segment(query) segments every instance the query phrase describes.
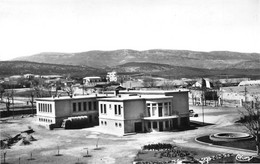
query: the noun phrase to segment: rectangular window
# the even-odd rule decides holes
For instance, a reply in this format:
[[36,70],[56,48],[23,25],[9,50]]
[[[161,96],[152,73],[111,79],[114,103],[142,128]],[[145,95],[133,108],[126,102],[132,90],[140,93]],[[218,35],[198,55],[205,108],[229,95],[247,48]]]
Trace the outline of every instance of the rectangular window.
[[115,115],[117,115],[117,105],[114,105]]
[[164,115],[166,116],[170,115],[168,113],[168,103],[164,103]]
[[118,115],[121,115],[121,105],[118,105]]
[[150,108],[151,110],[150,105],[151,104],[147,104],[147,116],[150,117],[151,115]]
[[38,103],[38,111],[41,112],[40,105],[40,103]]
[[171,102],[169,102],[168,105],[169,114],[170,116],[172,112],[170,111],[172,111]]
[[50,104],[50,113],[52,113],[52,104]]
[[87,110],[87,106],[86,102],[83,102],[83,110],[86,111]]
[[163,115],[163,110],[162,103],[158,103],[158,104],[159,117],[162,117]]
[[106,114],[106,104],[104,104],[104,114]]
[[73,112],[76,112],[76,103],[73,103]]
[[94,110],[97,110],[97,102],[95,100],[93,103],[94,107]]
[[100,104],[100,113],[103,113],[103,104]]
[[78,102],[78,111],[81,111],[81,102]]
[[90,102],[88,102],[88,106],[89,110],[92,110],[92,103]]
[[156,108],[156,104],[152,104],[152,116],[155,116],[155,112],[157,107]]

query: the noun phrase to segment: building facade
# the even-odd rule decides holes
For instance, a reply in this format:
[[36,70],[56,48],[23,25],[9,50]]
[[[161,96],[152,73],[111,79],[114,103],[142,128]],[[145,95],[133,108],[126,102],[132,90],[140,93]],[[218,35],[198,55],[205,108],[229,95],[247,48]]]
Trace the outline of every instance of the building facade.
[[103,131],[110,133],[122,135],[130,133],[144,132],[161,131],[166,131],[176,129],[182,127],[189,126],[189,113],[188,96],[188,92],[179,92],[147,91],[140,92],[140,90],[138,94],[132,93],[136,91],[130,91],[125,92],[120,92],[120,95],[116,97],[104,98],[98,99],[99,105],[99,124]]
[[119,91],[119,93],[111,95],[91,95],[67,97],[45,98],[40,98],[36,100],[37,110],[37,121],[41,124],[47,126],[60,127],[64,119],[72,117],[88,116],[89,124],[99,124],[100,128],[105,132],[117,135],[123,135],[131,133],[161,131],[166,131],[188,126],[189,126],[189,114],[188,91],[164,91],[158,90],[156,91]]
[[40,98],[36,99],[37,120],[40,124],[45,126],[49,128],[52,127],[60,127],[62,123],[63,120],[69,118],[67,117],[88,116],[88,120],[87,124],[91,126],[92,125],[98,124],[98,106],[97,97],[94,95],[90,96],[86,95],[87,96],[75,96],[71,98],[70,97],[66,97],[44,98]]
[[102,83],[103,85],[101,77],[86,77],[84,78],[83,79],[83,84],[87,86],[94,86],[98,84],[101,84]]

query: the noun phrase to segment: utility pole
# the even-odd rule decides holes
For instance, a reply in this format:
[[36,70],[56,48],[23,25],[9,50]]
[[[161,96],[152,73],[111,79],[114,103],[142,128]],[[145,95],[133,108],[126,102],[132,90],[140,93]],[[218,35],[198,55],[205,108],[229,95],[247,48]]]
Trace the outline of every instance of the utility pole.
[[31,110],[33,116],[33,107],[34,99],[34,95],[35,94],[31,93],[31,105],[32,107]]
[[202,78],[201,88],[202,94],[201,92],[202,104],[202,112],[203,124],[204,126],[204,107],[205,95],[206,81]]
[[13,112],[12,111],[13,118],[14,120],[14,95],[13,86],[12,88],[12,100]]

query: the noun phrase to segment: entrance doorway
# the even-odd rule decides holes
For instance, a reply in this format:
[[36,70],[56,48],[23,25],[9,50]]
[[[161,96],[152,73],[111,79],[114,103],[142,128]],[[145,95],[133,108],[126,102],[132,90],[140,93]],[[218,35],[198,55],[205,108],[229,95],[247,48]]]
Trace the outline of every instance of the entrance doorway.
[[142,132],[142,122],[135,122],[134,127],[135,125],[135,132]]

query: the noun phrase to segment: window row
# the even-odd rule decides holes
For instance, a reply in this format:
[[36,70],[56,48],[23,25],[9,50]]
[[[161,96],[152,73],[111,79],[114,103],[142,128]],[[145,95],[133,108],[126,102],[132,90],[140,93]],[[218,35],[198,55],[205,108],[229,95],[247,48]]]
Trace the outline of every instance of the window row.
[[76,102],[78,103],[74,102],[73,105],[73,112],[77,112],[78,110],[78,112],[82,111],[86,111],[97,110],[97,102],[95,101],[91,102],[93,101],[88,101],[90,102]]
[[52,113],[52,104],[48,104],[38,103],[38,108],[39,112],[45,112]]
[[[116,121],[115,125],[116,127],[120,127],[121,129],[122,125],[121,123],[117,123]],[[105,121],[101,121],[101,125],[107,125],[107,122]]]
[[[121,114],[122,108],[121,110],[122,106],[120,105],[116,105],[115,103],[114,108],[114,114],[117,115],[121,115]],[[107,114],[107,104],[100,104],[100,113],[103,114]],[[112,109],[112,105],[110,103],[109,105],[109,109]]]
[[107,125],[107,122],[105,121],[101,121],[101,125]]
[[121,123],[115,123],[116,128],[117,127],[121,127],[120,128],[122,127]]
[[[154,121],[150,122],[148,122],[148,129],[157,129],[158,127],[158,122]],[[169,124],[170,126],[169,121],[165,121],[164,124],[166,129],[169,128]],[[163,122],[161,122],[162,124],[163,126]]]
[[171,114],[171,102],[165,102],[163,103],[148,103],[147,106],[147,113],[148,117],[155,116],[161,117],[164,116],[170,116]]
[[52,119],[40,118],[39,119],[40,122],[45,122],[52,123]]

